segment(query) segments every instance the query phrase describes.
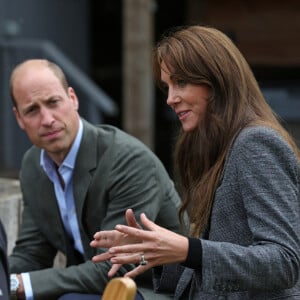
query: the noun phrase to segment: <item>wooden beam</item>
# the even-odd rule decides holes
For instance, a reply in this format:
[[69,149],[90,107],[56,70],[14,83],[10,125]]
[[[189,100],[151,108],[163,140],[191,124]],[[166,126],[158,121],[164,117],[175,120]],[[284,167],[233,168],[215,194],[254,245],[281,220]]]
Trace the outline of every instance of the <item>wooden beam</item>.
[[152,72],[151,57],[153,42],[153,22],[154,4],[153,0],[123,0],[123,127],[125,131],[139,139],[151,148],[153,148],[154,132],[154,88]]

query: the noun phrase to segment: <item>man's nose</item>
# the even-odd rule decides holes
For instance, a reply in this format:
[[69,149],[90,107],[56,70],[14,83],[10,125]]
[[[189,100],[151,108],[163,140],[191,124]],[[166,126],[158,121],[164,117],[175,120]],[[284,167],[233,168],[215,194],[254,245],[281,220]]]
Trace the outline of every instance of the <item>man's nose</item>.
[[45,108],[41,108],[41,121],[43,125],[48,125],[52,123],[54,119],[52,113],[49,109]]

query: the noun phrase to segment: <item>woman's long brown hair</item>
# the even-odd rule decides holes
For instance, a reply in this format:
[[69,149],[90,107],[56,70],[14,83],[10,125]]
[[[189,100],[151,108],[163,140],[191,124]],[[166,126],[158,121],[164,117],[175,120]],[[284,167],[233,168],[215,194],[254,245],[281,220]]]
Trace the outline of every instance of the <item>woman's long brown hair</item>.
[[184,211],[188,211],[190,219],[192,236],[199,237],[208,224],[210,214],[215,192],[221,176],[227,154],[236,135],[245,127],[259,124],[270,127],[278,131],[291,146],[299,159],[299,150],[290,135],[283,127],[265,100],[254,76],[248,64],[241,53],[230,39],[220,31],[210,27],[194,25],[177,29],[165,35],[154,50],[154,59],[153,64],[156,80],[160,85],[161,73],[161,65],[163,61],[174,77],[193,84],[206,85],[211,89],[211,96],[208,100],[206,115],[196,129],[191,132],[181,132],[175,147],[174,166],[178,172],[182,189],[182,206],[179,215],[182,221]]

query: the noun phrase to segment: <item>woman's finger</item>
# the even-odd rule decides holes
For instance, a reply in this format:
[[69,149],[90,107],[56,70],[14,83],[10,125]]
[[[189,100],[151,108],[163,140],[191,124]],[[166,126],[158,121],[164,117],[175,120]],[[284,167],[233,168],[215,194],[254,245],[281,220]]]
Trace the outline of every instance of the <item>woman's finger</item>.
[[111,256],[122,255],[126,254],[127,253],[134,253],[136,254],[143,253],[146,251],[150,251],[148,250],[153,249],[153,244],[152,246],[151,242],[142,242],[144,243],[128,244],[120,246],[116,246],[109,248],[108,252],[109,252]]
[[137,276],[143,273],[149,269],[153,267],[149,264],[145,266],[139,266],[135,268],[129,272],[128,272],[123,276],[128,277],[135,278]]
[[141,221],[144,226],[150,231],[169,231],[164,228],[154,223],[154,222],[147,218],[146,214],[144,213],[143,212],[140,216]]
[[119,232],[130,236],[133,237],[141,242],[145,239],[151,237],[151,231],[143,230],[144,229],[139,229],[124,225],[118,224],[120,225],[116,225],[115,229]]
[[98,255],[96,255],[92,257],[92,261],[96,263],[98,262],[102,262],[108,260],[112,257],[110,253],[108,252],[103,253]]
[[134,277],[145,272],[147,270],[153,267],[153,266],[152,262],[147,259],[147,255],[139,253],[140,254],[132,254],[128,253],[125,255],[123,254],[122,256],[112,257],[110,261],[113,265],[114,266],[120,266],[124,264],[130,264],[134,263],[138,265],[138,266],[129,272],[125,274],[125,276],[132,277]]
[[113,246],[114,244],[114,242],[110,240],[104,240],[100,239],[102,240],[94,240],[90,242],[90,246],[94,248],[109,248]]
[[132,209],[127,209],[125,214],[126,218],[127,225],[132,227],[141,229],[141,227],[138,222],[137,222]]
[[108,231],[99,231],[95,233],[93,237],[94,237],[95,240],[115,240],[119,239],[122,235],[121,233],[115,230],[110,230]]
[[120,264],[113,264],[109,272],[108,271],[108,276],[111,277],[113,277],[115,275],[122,265]]
[[110,260],[112,264],[136,264],[140,263],[141,259],[141,254],[139,253],[132,254],[130,253],[123,253],[123,254],[116,256],[111,256],[111,258]]
[[[138,238],[143,238],[147,237],[147,234],[152,231],[164,231],[165,229],[155,224],[155,223],[148,219],[144,213],[142,213],[141,216],[141,220],[143,224],[148,230],[143,230],[139,225],[139,228],[132,226],[128,226],[120,224],[116,225],[115,229],[121,233],[125,234],[132,235]],[[131,215],[130,218],[132,217]]]

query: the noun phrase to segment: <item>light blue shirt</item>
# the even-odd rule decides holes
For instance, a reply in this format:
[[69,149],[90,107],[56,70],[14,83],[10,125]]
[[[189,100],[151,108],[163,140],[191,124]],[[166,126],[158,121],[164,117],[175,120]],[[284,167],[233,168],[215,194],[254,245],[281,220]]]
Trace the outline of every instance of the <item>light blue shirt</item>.
[[[57,202],[59,207],[61,218],[68,236],[73,239],[75,248],[83,255],[84,251],[81,239],[74,200],[73,189],[73,173],[77,155],[83,135],[83,127],[82,122],[80,119],[79,129],[74,142],[67,156],[57,170],[55,164],[44,150],[41,151],[40,164],[49,178],[53,183]],[[33,295],[29,273],[22,273],[22,276],[26,298],[28,300],[33,300]],[[57,171],[59,172],[64,182],[64,190],[61,184]]]

